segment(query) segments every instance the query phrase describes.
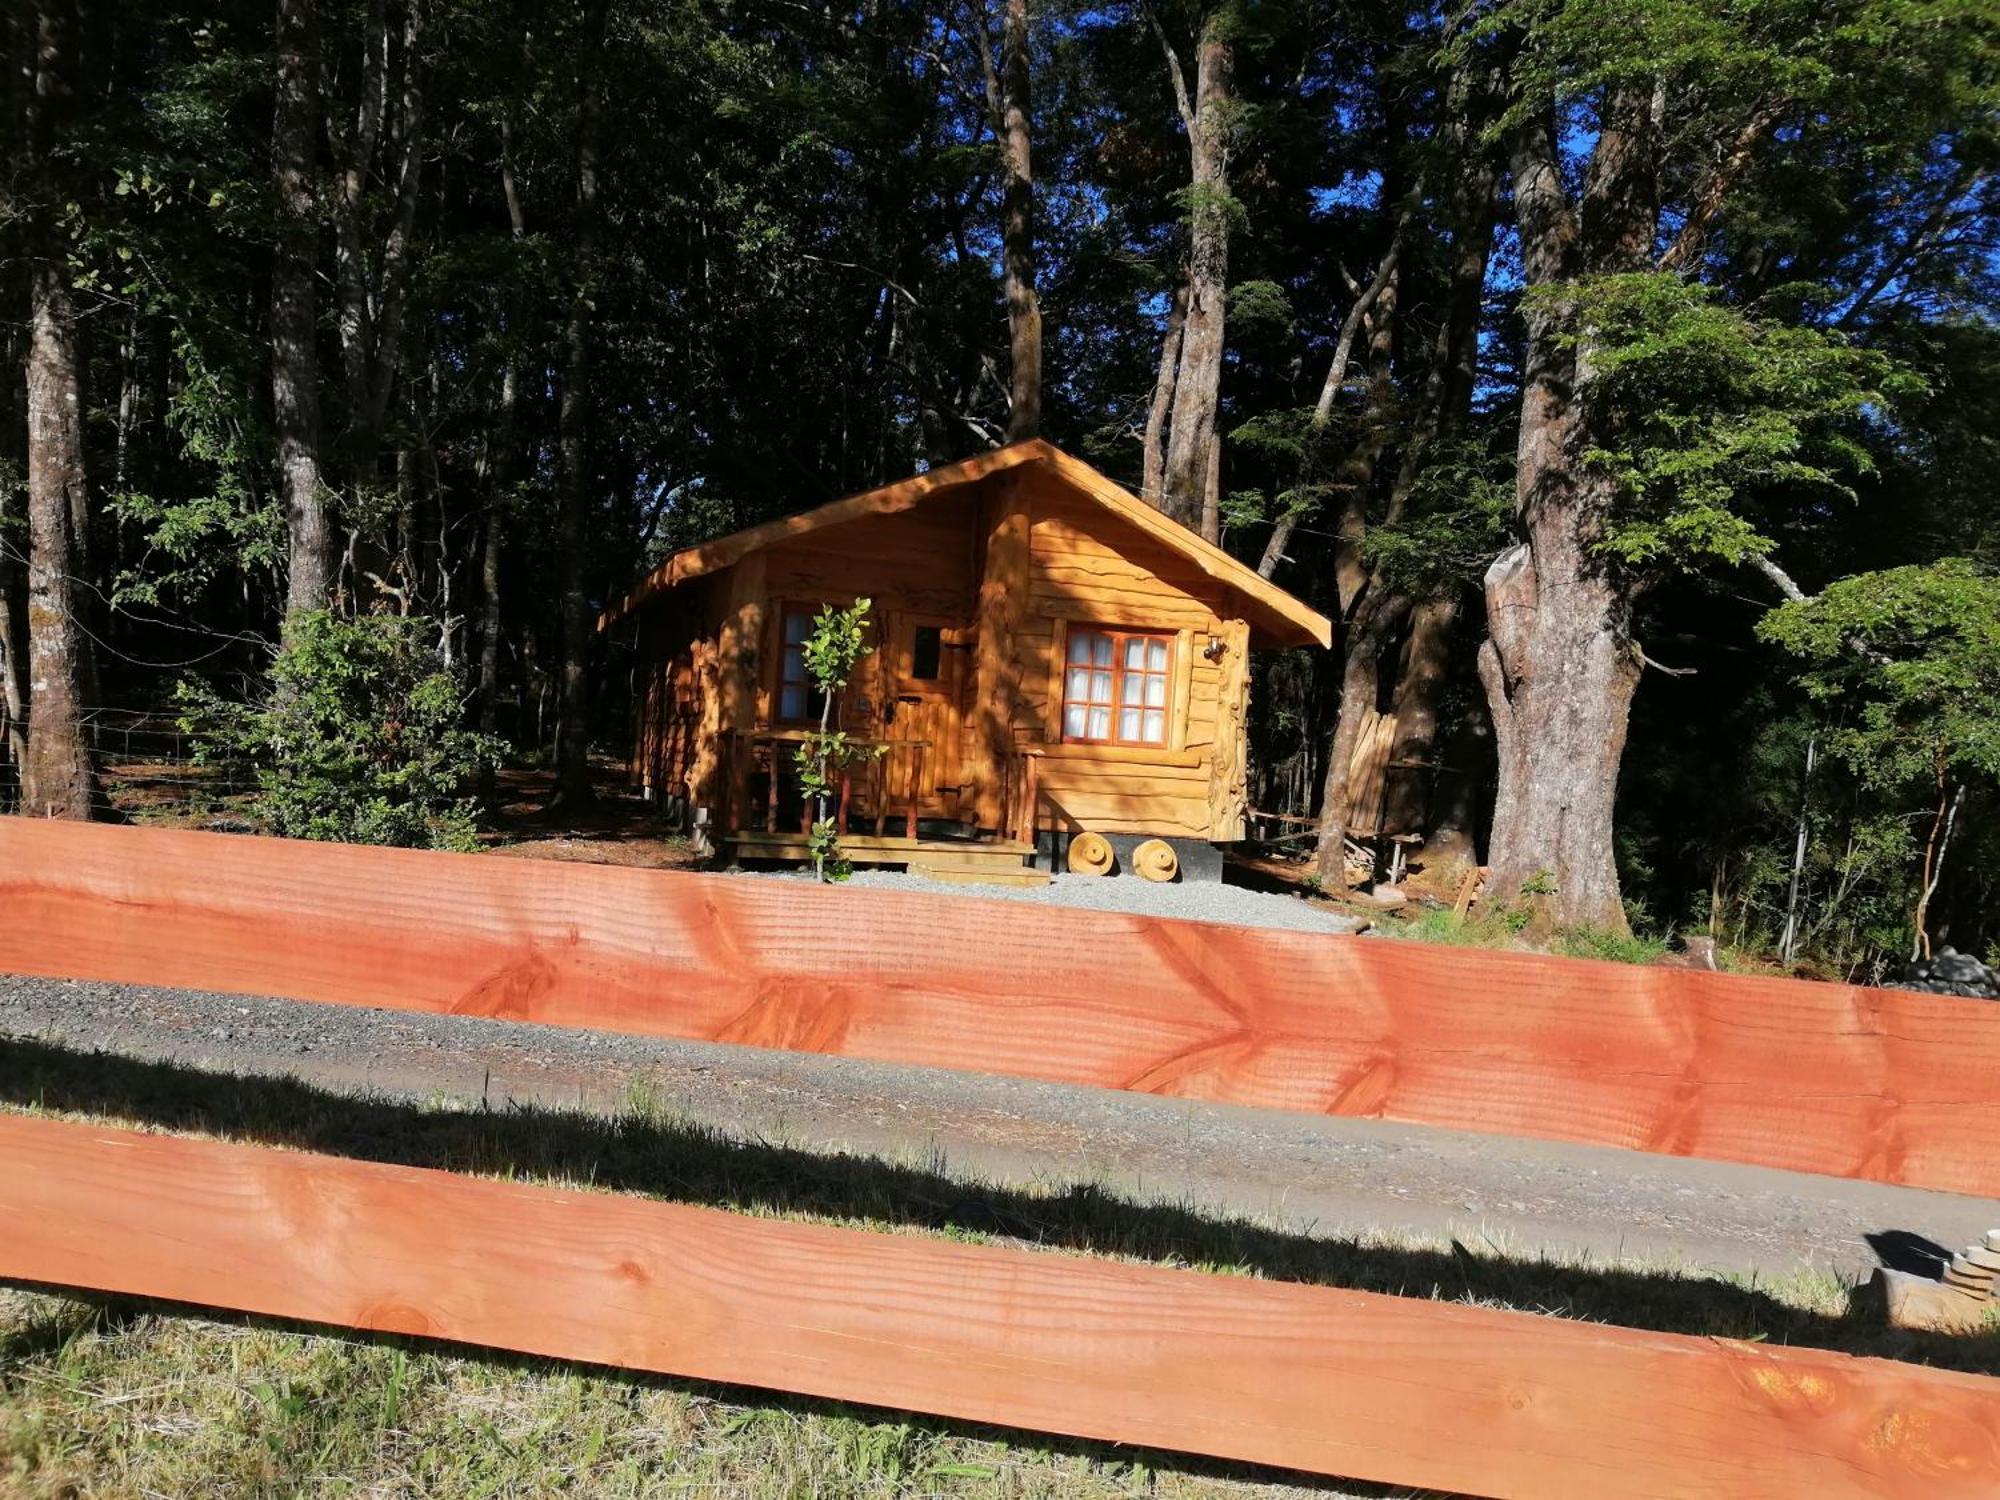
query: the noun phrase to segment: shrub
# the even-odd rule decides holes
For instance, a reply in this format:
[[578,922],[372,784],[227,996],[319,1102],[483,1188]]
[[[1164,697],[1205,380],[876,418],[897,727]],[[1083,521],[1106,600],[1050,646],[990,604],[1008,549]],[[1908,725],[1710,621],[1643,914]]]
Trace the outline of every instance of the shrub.
[[182,727],[193,739],[197,762],[221,768],[257,788],[248,810],[279,836],[402,847],[468,849],[476,842],[475,800],[464,794],[481,770],[497,761],[498,742],[462,728],[462,683],[433,646],[437,625],[426,618],[375,616],[348,620],[321,611],[294,621],[262,696],[243,703],[226,701],[205,683],[181,688]]

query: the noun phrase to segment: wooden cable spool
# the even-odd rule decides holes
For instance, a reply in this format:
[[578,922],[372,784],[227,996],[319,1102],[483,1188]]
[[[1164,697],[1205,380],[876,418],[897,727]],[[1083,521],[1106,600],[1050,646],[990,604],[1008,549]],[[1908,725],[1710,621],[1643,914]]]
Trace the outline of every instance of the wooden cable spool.
[[1069,843],[1067,859],[1068,869],[1073,874],[1099,876],[1111,873],[1116,858],[1109,842],[1103,835],[1093,832],[1085,832],[1074,837]]
[[1163,839],[1147,839],[1136,847],[1131,858],[1132,868],[1145,879],[1156,882],[1171,882],[1178,874],[1178,857],[1172,845]]

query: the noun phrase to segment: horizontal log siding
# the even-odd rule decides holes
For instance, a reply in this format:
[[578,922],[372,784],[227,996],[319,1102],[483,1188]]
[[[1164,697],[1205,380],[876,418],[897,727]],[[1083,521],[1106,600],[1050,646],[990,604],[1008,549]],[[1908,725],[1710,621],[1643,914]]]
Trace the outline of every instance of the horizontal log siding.
[[1061,677],[1056,652],[1068,626],[1092,624],[1180,632],[1172,686],[1186,695],[1182,720],[1168,750],[1155,758],[1135,749],[1108,754],[1086,746],[1057,746],[1041,763],[1042,814],[1066,830],[1205,838],[1211,835],[1210,793],[1221,673],[1200,654],[1210,634],[1222,628],[1214,585],[1183,559],[1082,497],[1056,486],[1044,486],[1034,498],[1028,610],[1021,637],[1023,670],[1015,723],[1016,738],[1026,744],[1060,740]]

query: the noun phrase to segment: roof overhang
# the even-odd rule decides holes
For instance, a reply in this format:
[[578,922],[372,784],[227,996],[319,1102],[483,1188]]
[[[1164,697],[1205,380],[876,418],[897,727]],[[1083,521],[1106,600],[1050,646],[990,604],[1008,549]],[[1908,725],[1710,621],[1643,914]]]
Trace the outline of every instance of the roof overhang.
[[730,567],[755,551],[858,519],[906,510],[948,491],[959,489],[998,473],[1028,465],[1041,465],[1078,493],[1092,499],[1192,564],[1196,569],[1240,598],[1261,645],[1331,645],[1332,625],[1327,618],[1098,471],[1041,439],[1010,445],[671,554],[598,619],[602,631],[668,590]]

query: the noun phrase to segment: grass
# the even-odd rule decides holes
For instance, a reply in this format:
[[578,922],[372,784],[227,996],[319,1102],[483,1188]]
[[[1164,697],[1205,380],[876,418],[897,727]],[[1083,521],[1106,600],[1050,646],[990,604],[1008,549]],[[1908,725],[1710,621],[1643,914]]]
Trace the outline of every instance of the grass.
[[[1245,1469],[542,1361],[227,1317],[193,1317],[128,1302],[0,1292],[0,1493],[9,1496],[287,1495],[424,1496],[629,1495],[1083,1497],[1270,1497],[1355,1493]],[[1301,1228],[1122,1199],[1091,1185],[996,1186],[954,1173],[943,1159],[901,1163],[725,1139],[680,1121],[641,1098],[619,1119],[544,1110],[473,1111],[337,1093],[289,1079],[232,1079],[177,1065],[80,1054],[33,1042],[0,1041],[0,1106],[390,1161],[634,1193],[892,1232],[991,1241],[1503,1307],[1647,1328],[1804,1344],[2000,1372],[2000,1335],[1954,1338],[1896,1332],[1849,1308],[1847,1286],[1812,1274],[1777,1284],[1690,1274],[1667,1267],[1545,1258],[1503,1243],[1326,1237]]]
[[267,1323],[172,1316],[117,1302],[102,1305],[0,1290],[0,1492],[18,1500],[164,1496],[357,1496],[461,1500],[498,1496],[726,1496],[757,1500],[923,1495],[982,1497],[1157,1497],[1271,1500],[1335,1491],[1256,1481],[1074,1445],[1044,1444],[914,1419],[897,1420],[820,1403],[765,1404],[659,1380],[579,1367],[316,1333]]

